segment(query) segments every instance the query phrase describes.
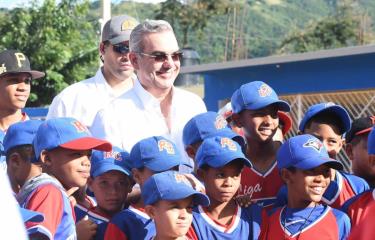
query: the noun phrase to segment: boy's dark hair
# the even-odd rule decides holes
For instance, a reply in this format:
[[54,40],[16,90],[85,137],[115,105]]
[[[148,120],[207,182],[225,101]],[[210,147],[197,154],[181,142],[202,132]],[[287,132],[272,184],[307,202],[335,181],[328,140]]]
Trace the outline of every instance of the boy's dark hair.
[[317,114],[310,119],[308,121],[305,126],[305,130],[306,128],[310,128],[312,123],[314,122],[322,124],[325,124],[337,126],[340,132],[341,133],[345,132],[345,130],[344,123],[343,123],[338,115],[332,112],[328,111],[324,111]]
[[352,144],[350,145],[355,146],[362,142],[362,144],[366,145],[367,148],[367,144],[368,134],[361,134],[363,135],[354,136],[356,137],[352,138],[351,142],[348,144]]
[[30,144],[25,144],[27,145],[22,145],[16,146],[10,149],[9,150],[6,155],[6,161],[8,164],[8,160],[11,155],[15,153],[18,153],[24,161],[31,161],[32,158],[34,158],[34,153],[33,146]]

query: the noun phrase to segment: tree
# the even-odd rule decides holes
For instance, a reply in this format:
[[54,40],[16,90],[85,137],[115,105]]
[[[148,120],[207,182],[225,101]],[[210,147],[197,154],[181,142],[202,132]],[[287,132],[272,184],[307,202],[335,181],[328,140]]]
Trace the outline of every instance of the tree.
[[201,30],[205,28],[209,19],[213,16],[225,12],[227,9],[227,1],[223,0],[194,0],[188,1],[170,0],[161,3],[160,9],[155,14],[156,19],[162,19],[166,20],[171,23],[174,29],[179,29],[182,33],[182,46],[187,48],[188,44],[188,35],[191,30]]
[[338,5],[338,8],[336,14],[331,16],[326,17],[319,21],[311,24],[304,30],[299,30],[294,32],[282,42],[279,52],[284,53],[301,52],[314,51],[322,49],[329,49],[357,45],[362,45],[372,40],[371,34],[365,33],[362,30],[367,19],[367,17],[360,13],[355,13],[353,6],[349,4]]
[[46,77],[32,82],[32,94],[29,101],[29,106],[35,106],[48,105],[56,94],[68,85],[92,75],[95,68],[98,63],[97,41],[98,37],[95,28],[95,23],[89,22],[86,18],[89,5],[88,1],[83,2],[78,0],[61,0],[58,4],[53,0],[46,0],[40,5],[37,0],[33,0],[30,7],[24,8],[16,8],[11,10],[0,17],[0,48],[5,49],[16,49],[21,51],[27,55],[30,59],[32,68],[38,70],[46,72]]

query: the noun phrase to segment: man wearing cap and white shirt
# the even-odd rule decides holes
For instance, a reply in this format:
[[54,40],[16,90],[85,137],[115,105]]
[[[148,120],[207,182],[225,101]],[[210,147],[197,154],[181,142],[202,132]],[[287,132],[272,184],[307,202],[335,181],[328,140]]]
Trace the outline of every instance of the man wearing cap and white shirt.
[[76,83],[68,87],[55,97],[49,108],[47,119],[58,117],[74,117],[88,127],[90,127],[95,116],[98,111],[115,98],[132,88],[134,77],[134,70],[129,60],[129,39],[131,31],[138,23],[134,18],[126,15],[116,16],[106,22],[103,29],[101,42],[99,46],[100,57],[104,65],[99,68],[94,77]]
[[190,165],[188,169],[183,170],[191,172],[193,168],[193,161],[189,159],[184,151],[184,146],[182,142],[182,130],[187,121],[197,114],[207,111],[201,98],[192,93],[177,88],[173,86],[175,80],[180,70],[180,62],[182,55],[180,50],[173,30],[168,22],[161,20],[147,20],[140,24],[132,31],[130,39],[130,52],[129,57],[137,73],[138,81],[135,81],[133,88],[112,102],[105,108],[98,112],[91,128],[93,135],[105,139],[129,152],[133,145],[140,140],[148,137],[161,135],[173,141],[184,155],[184,165]]
[[[45,74],[42,72],[31,70],[29,60],[26,55],[16,50],[6,50],[0,53],[0,145],[1,145],[7,129],[14,123],[21,121],[27,120],[28,118],[26,114],[22,112],[22,108],[24,108],[29,97],[31,88],[31,80],[43,77]],[[0,169],[5,171],[6,167],[5,157],[1,153],[0,162]]]

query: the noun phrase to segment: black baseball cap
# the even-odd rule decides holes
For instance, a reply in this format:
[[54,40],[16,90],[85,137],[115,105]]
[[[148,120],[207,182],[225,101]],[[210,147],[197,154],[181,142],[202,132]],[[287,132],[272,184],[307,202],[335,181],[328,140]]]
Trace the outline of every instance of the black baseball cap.
[[369,133],[374,125],[375,125],[375,116],[365,116],[367,117],[362,117],[354,120],[352,123],[351,129],[348,131],[345,137],[347,143],[349,143],[357,136],[367,133]]
[[103,28],[102,33],[102,42],[107,41],[108,41],[112,44],[117,44],[125,41],[129,41],[131,32],[139,23],[136,19],[127,15],[122,15],[118,16],[115,16],[106,22]]
[[32,77],[32,79],[35,79],[40,78],[45,76],[44,72],[37,71],[35,70],[31,70],[30,65],[30,63],[28,57],[21,52],[16,50],[6,50],[0,53],[0,77],[7,74],[14,73],[29,73]]

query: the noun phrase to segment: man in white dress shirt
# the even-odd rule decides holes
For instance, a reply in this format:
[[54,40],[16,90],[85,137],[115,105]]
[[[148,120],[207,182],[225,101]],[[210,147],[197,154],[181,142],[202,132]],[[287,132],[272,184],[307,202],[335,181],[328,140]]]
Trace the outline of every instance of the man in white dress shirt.
[[[136,71],[138,78],[132,89],[113,101],[98,113],[90,130],[91,130],[94,136],[106,139],[116,146],[118,146],[130,152],[133,145],[140,140],[148,137],[161,135],[173,141],[177,146],[182,154],[186,153],[182,142],[182,130],[187,121],[196,115],[206,111],[206,107],[201,98],[194,94],[184,90],[174,87],[174,82],[180,70],[180,61],[182,57],[173,29],[168,22],[161,20],[146,20],[133,29],[130,39],[130,52],[129,57]],[[184,161],[186,168],[182,167],[182,171],[192,171],[193,163],[185,154]]]
[[103,29],[101,42],[99,46],[100,58],[103,62],[103,66],[99,68],[94,77],[76,83],[68,87],[55,97],[49,108],[47,119],[58,117],[74,117],[88,127],[90,127],[97,112],[115,98],[127,91],[133,86],[133,82],[135,78],[134,70],[129,60],[129,41],[131,30],[139,23],[133,18],[125,14],[120,16],[116,16],[106,22]]

